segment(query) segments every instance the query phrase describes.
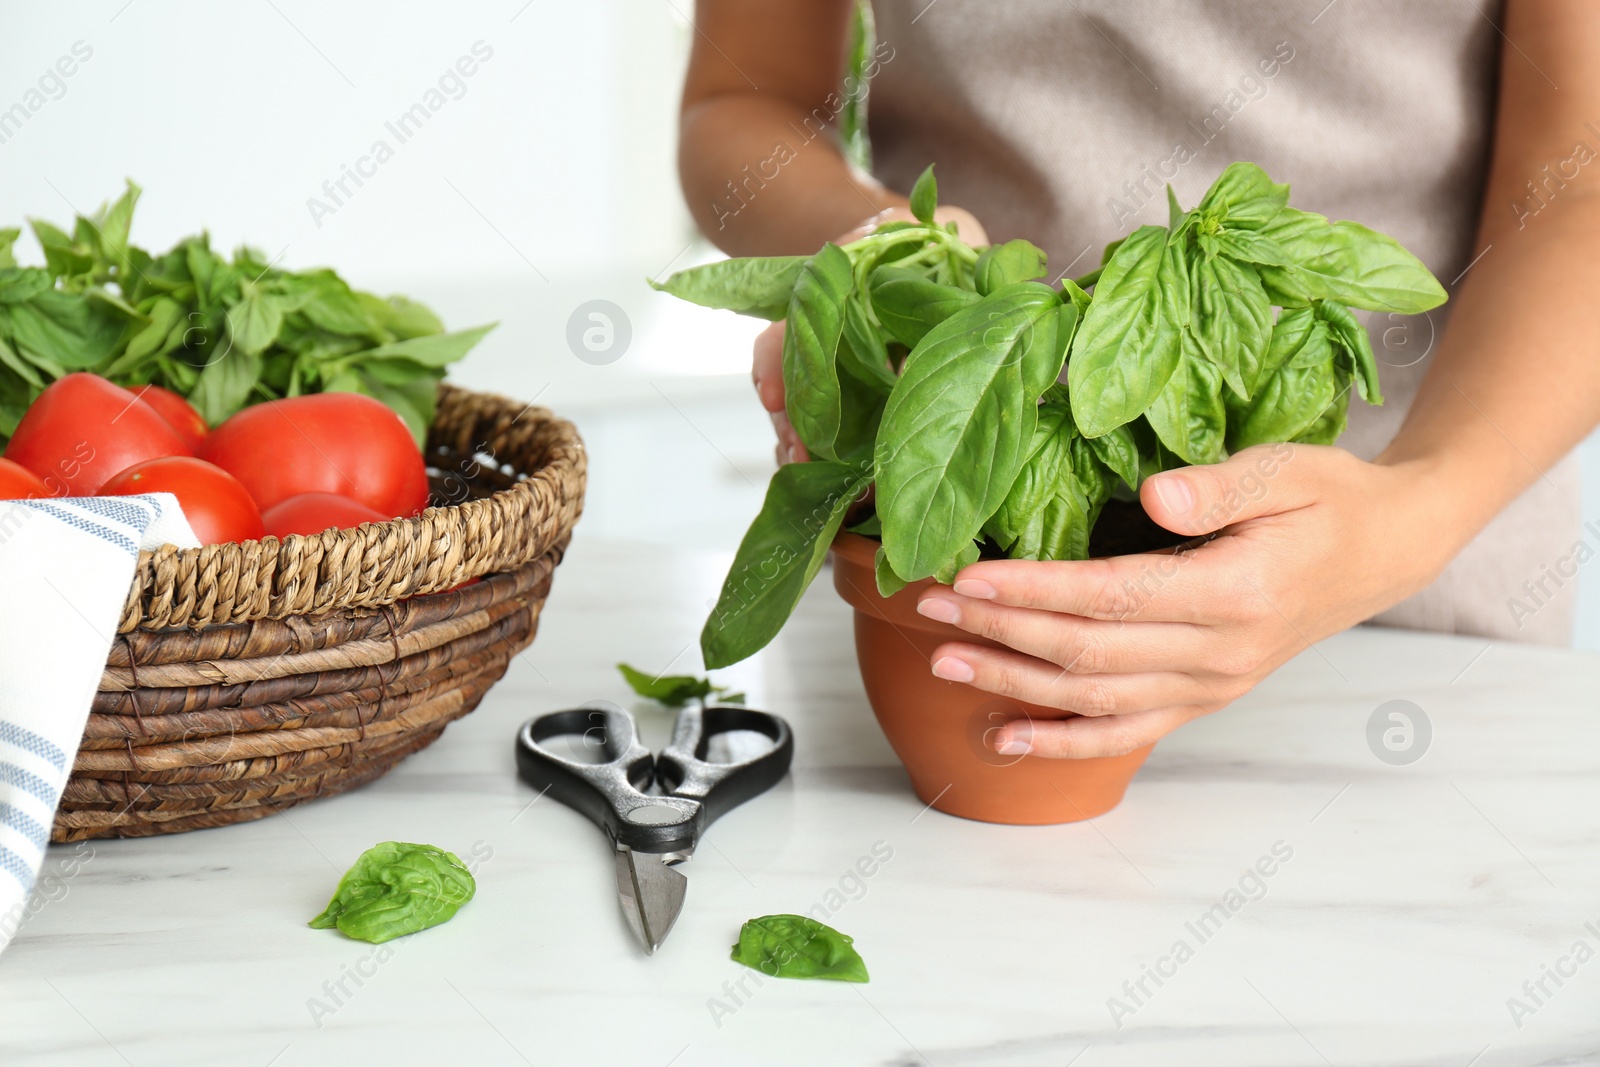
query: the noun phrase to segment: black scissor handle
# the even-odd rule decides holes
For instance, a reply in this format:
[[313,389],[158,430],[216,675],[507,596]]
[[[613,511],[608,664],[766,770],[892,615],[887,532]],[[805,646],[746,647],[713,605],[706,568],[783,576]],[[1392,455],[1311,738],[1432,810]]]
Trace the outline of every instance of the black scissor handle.
[[[518,732],[516,751],[520,777],[592,820],[615,841],[639,851],[657,853],[693,847],[705,822],[702,806],[696,799],[646,794],[654,769],[654,755],[639,741],[633,717],[614,703],[597,699],[574,709],[549,713],[526,722]],[[566,758],[545,748],[542,742],[561,735],[577,735],[600,747],[605,762],[588,763]]]
[[[699,801],[703,809],[702,829],[735,807],[771,788],[787,774],[793,758],[793,735],[786,721],[776,715],[741,707],[715,706],[700,708],[691,706],[679,711],[672,739],[656,760],[655,778],[663,794]],[[754,731],[773,741],[772,748],[751,759],[728,763],[706,762],[710,742],[719,735],[736,731]]]

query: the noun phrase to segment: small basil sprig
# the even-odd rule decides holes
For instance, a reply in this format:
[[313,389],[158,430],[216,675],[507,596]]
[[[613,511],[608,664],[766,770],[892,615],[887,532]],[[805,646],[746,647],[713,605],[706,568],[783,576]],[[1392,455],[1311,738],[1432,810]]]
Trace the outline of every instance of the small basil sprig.
[[653,675],[636,669],[625,663],[618,663],[618,670],[637,695],[673,708],[683,707],[692,701],[705,702],[709,699],[725,704],[743,704],[746,694],[713,684],[708,678],[689,675]]
[[742,925],[738,942],[733,946],[731,959],[771,977],[805,979],[828,979],[864,983],[870,981],[865,963],[853,946],[853,938],[804,915],[776,914],[749,920]]
[[326,909],[307,924],[318,929],[336,927],[350,937],[378,944],[446,922],[476,893],[474,877],[456,855],[429,845],[389,841],[374,846],[363,853],[341,880]]
[[935,219],[938,189],[930,166],[916,181],[909,201],[916,221],[894,221],[845,246],[827,245],[812,257],[728,261],[676,274],[658,287],[703,304],[788,321],[783,361],[788,415],[814,461],[780,468],[738,553],[700,642],[707,667],[727,666],[766,645],[792,612],[853,505],[875,488],[872,515],[855,515],[851,529],[882,540],[875,562],[877,588],[884,597],[921,578],[950,582],[961,568],[985,555],[1035,559],[1083,559],[1102,506],[1115,493],[1131,499],[1144,476],[1187,463],[1212,463],[1253,444],[1278,440],[1329,445],[1343,432],[1352,391],[1368,403],[1382,403],[1371,341],[1350,308],[1413,314],[1444,302],[1445,292],[1425,267],[1392,239],[1361,226],[1288,207],[1289,190],[1252,163],[1234,163],[1187,212],[1168,189],[1168,225],[1142,227],[1105,247],[1101,267],[1077,280],[1048,286],[1045,253],[1024,239],[976,250]]

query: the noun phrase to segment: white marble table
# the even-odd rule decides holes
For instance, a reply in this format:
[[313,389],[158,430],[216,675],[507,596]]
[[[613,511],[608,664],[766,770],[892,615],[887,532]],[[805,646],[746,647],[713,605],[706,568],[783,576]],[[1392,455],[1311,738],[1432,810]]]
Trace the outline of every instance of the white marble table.
[[[623,696],[610,664],[622,658],[651,669],[694,666],[691,643],[726,558],[585,542],[580,530],[535,644],[476,712],[377,785],[243,827],[52,850],[44,904],[0,960],[0,1065],[588,1064],[645,1067],[778,1064],[873,1065],[1492,1065],[1600,1062],[1600,960],[1571,958],[1574,942],[1600,947],[1600,657],[1376,630],[1353,631],[1305,653],[1238,706],[1188,727],[1159,746],[1119,809],[1088,824],[1009,829],[924,811],[873,723],[855,671],[846,609],[820,580],[781,641],[726,677],[794,722],[799,746],[791,781],[718,822],[689,868],[689,902],[671,938],[653,959],[640,954],[618,913],[607,847],[592,826],[515,779],[511,737],[525,716],[594,696]],[[306,926],[358,852],[382,839],[428,841],[477,859],[479,894],[450,924],[381,950]],[[869,962],[872,984],[754,981],[727,953],[745,917],[829,905]],[[1386,765],[1367,746],[1367,718],[1389,699],[1413,700],[1432,720],[1432,747],[1411,766]],[[1275,848],[1281,858],[1236,909],[1200,918]],[[852,872],[875,847],[893,855],[864,880]],[[1543,979],[1536,1004],[1522,986]],[[1532,1009],[1512,1019],[1511,996]]]

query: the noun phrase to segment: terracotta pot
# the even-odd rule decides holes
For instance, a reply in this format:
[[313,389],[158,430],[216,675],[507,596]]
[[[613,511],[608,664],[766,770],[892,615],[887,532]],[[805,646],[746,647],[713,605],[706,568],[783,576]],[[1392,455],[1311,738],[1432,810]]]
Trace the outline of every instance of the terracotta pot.
[[867,694],[880,726],[909,773],[917,796],[938,810],[970,819],[1007,824],[1052,824],[1085,820],[1114,808],[1154,745],[1117,757],[1069,760],[999,755],[989,743],[997,727],[1023,716],[1038,720],[1069,718],[1071,713],[993,695],[973,687],[936,678],[930,671],[932,653],[940,644],[953,640],[992,646],[992,642],[919,615],[915,607],[920,593],[934,582],[930,579],[915,583],[886,600],[878,595],[873,570],[878,541],[844,532],[832,544],[834,587],[855,610],[855,634],[858,659]]

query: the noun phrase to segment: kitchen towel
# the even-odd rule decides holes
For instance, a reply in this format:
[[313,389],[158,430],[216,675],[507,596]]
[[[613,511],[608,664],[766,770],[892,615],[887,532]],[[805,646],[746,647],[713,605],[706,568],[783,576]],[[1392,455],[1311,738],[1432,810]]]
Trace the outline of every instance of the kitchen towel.
[[42,865],[56,809],[71,769],[115,634],[141,549],[154,549],[165,543],[194,548],[199,543],[171,493],[135,496],[0,501],[0,952],[28,916],[30,896]]

